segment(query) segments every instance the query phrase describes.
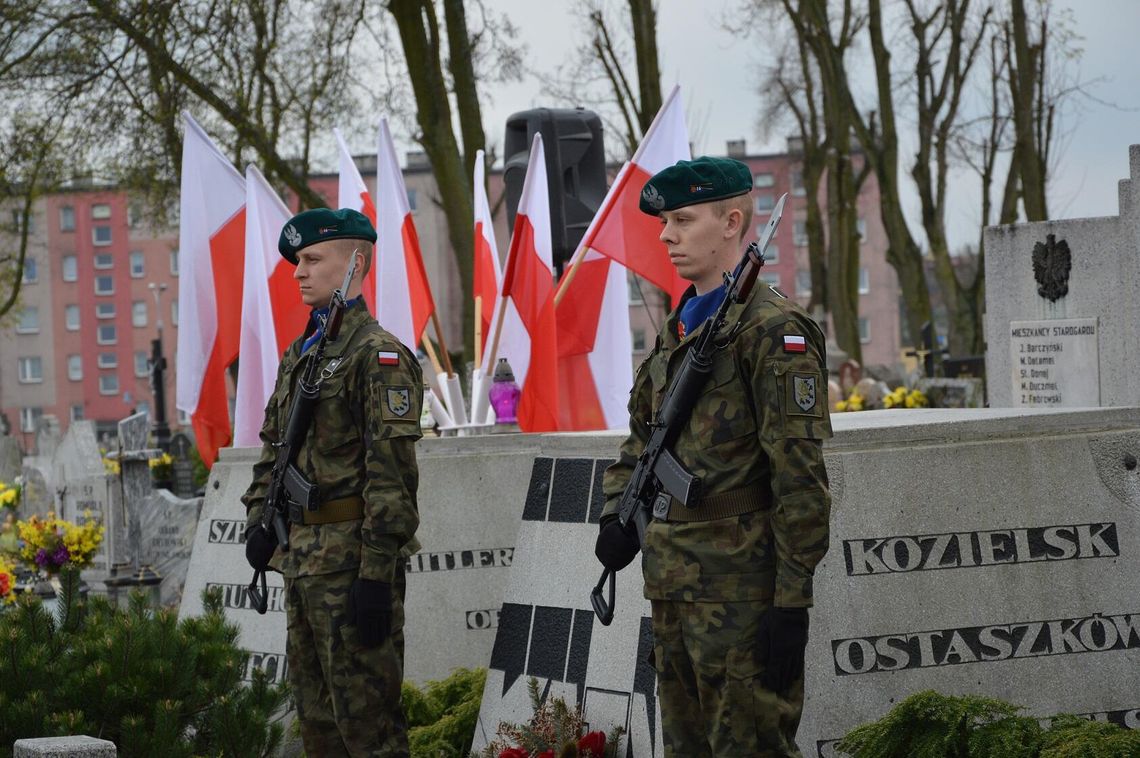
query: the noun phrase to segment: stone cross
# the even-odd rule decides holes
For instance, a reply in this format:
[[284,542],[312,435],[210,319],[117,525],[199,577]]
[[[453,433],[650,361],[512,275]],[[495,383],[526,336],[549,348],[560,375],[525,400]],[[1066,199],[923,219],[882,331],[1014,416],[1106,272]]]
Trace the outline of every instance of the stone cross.
[[190,458],[190,454],[193,444],[189,436],[181,432],[177,432],[170,439],[170,454],[173,459],[172,469],[173,473],[173,491],[179,498],[188,498],[193,496],[195,489],[193,483],[193,464]]
[[118,422],[120,448],[117,456],[120,466],[120,480],[122,485],[123,507],[127,522],[127,540],[132,570],[138,570],[141,545],[139,509],[143,500],[153,491],[149,463],[149,459],[157,455],[160,451],[147,448],[147,437],[150,426],[147,413],[137,413]]

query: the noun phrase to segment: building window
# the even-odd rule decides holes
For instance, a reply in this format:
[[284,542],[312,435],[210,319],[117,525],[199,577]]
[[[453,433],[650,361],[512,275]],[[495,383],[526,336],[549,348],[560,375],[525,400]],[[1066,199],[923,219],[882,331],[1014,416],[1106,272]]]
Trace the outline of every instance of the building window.
[[407,188],[407,199],[410,211],[414,213],[417,209],[417,191],[413,188]]
[[805,190],[803,182],[803,174],[802,169],[796,168],[791,171],[791,180],[792,194],[796,196],[805,196]]
[[116,317],[116,308],[114,303],[96,303],[96,317],[99,319],[108,319]]
[[119,383],[117,374],[102,374],[99,378],[99,390],[101,395],[116,395],[119,391]]
[[149,354],[144,351],[136,351],[134,354],[134,373],[136,377],[146,377],[150,372]]
[[870,290],[869,279],[869,273],[867,267],[860,267],[859,271],[858,286],[858,293],[861,295],[869,294]]
[[130,276],[133,278],[140,278],[144,276],[145,272],[144,254],[140,251],[130,251],[129,256]]
[[763,192],[765,193],[757,193],[755,200],[755,209],[757,213],[763,213],[771,211],[774,207],[775,203],[775,199],[772,193]]
[[67,305],[65,308],[65,325],[67,330],[72,331],[80,330],[80,309],[78,305]]
[[79,421],[84,419],[84,408],[82,404],[72,405],[70,411],[71,421]]
[[189,414],[181,409],[177,409],[177,421],[179,425],[186,426],[190,425],[191,421]]
[[18,381],[21,383],[41,383],[43,380],[43,372],[42,359],[40,356],[18,357]]
[[97,253],[94,257],[94,268],[101,270],[109,269],[113,267],[113,256],[109,253]]
[[112,345],[117,343],[117,333],[115,325],[111,324],[102,324],[98,326],[97,335],[97,343],[103,345]]
[[774,175],[771,173],[757,173],[754,177],[754,187],[758,189],[765,188],[769,188],[774,186]]
[[59,208],[59,227],[61,232],[70,232],[75,230],[75,215],[73,206],[66,205]]
[[16,328],[17,333],[25,334],[38,333],[40,329],[38,314],[38,307],[34,306],[27,306],[22,312]]
[[108,225],[94,225],[92,229],[92,240],[94,245],[99,246],[107,246],[112,244],[112,228]]
[[113,352],[102,352],[98,354],[97,363],[98,368],[105,369],[118,367],[118,361],[117,354]]
[[869,325],[869,319],[861,317],[858,320],[859,339],[861,343],[869,343],[871,340]]
[[763,281],[769,286],[779,288],[780,284],[780,276],[776,273],[762,273],[760,276]]
[[148,401],[139,401],[136,405],[134,411],[136,413],[141,413],[145,414],[150,415],[150,407]]
[[22,279],[22,283],[34,283],[38,281],[38,273],[37,264],[35,258],[29,257],[25,257],[23,273]]
[[795,277],[796,285],[796,295],[801,296],[810,297],[812,292],[811,279],[811,272],[808,270],[798,270]]
[[12,224],[12,228],[18,233],[23,232],[26,226],[26,230],[29,235],[34,234],[34,217],[30,216],[21,210],[12,210],[11,214]]
[[92,218],[100,220],[111,219],[111,208],[109,204],[94,204],[92,207]]
[[808,236],[806,230],[806,220],[793,220],[793,243],[798,247],[803,247],[808,245]]
[[143,208],[140,202],[130,202],[127,209],[128,225],[132,228],[139,228],[142,224],[143,212]]
[[26,432],[34,432],[39,421],[43,415],[43,410],[39,407],[26,407],[21,409],[21,431]]
[[171,303],[171,322],[173,326],[178,326],[178,299],[173,299]]
[[639,305],[644,302],[639,280],[635,274],[631,272],[627,272],[627,278],[629,302],[630,305]]
[[82,356],[77,354],[70,354],[67,359],[67,368],[69,380],[74,381],[82,380],[83,376],[82,360]]
[[646,349],[646,339],[645,330],[641,329],[634,329],[632,332],[632,348],[634,351],[641,352]]
[[95,295],[110,295],[114,294],[114,276],[106,275],[95,277]]
[[766,264],[774,264],[779,262],[779,249],[777,244],[770,243],[765,251],[764,255]]
[[867,238],[866,229],[866,220],[862,217],[858,217],[856,223],[856,232],[858,237],[861,242],[865,242]]
[[170,254],[170,271],[172,276],[179,276],[179,250],[173,250]]
[[68,255],[61,258],[62,276],[64,282],[73,282],[77,280],[77,258],[73,255]]
[[147,306],[145,301],[141,300],[132,302],[132,325],[135,327],[146,327],[148,322]]

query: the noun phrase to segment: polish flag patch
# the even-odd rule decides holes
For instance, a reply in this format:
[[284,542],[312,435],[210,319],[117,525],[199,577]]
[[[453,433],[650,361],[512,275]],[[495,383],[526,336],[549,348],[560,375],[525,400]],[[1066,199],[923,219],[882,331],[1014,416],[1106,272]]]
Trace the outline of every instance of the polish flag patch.
[[804,337],[796,335],[785,335],[783,338],[785,352],[794,353],[806,353],[806,341]]
[[378,351],[378,364],[384,366],[398,366],[400,358],[398,352],[392,351]]

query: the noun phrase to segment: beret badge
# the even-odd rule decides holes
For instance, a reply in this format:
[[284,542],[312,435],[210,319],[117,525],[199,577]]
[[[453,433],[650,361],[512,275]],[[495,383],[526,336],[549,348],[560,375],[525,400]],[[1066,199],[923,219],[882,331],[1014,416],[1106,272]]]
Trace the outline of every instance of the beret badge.
[[302,240],[302,236],[292,224],[288,224],[285,228],[283,233],[288,243],[295,247],[301,244]]
[[665,205],[665,201],[663,197],[657,189],[651,183],[647,183],[642,192],[642,198],[648,205],[657,210],[663,209]]

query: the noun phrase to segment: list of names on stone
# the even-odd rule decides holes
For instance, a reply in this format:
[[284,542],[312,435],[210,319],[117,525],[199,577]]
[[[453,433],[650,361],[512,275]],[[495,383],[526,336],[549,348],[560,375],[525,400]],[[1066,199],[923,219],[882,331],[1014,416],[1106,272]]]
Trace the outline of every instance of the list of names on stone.
[[1095,318],[1011,322],[1010,333],[1013,405],[1023,407],[1095,407],[1100,405],[1099,380],[1098,323]]

